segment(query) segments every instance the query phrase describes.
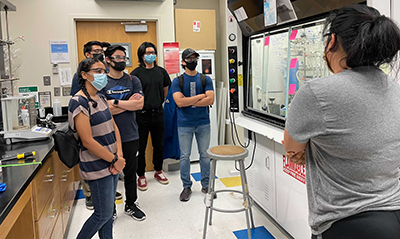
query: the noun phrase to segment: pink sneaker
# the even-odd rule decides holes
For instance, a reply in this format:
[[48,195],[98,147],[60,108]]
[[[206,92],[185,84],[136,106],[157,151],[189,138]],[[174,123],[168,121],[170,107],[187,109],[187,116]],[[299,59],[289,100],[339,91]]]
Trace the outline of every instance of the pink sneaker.
[[155,178],[162,184],[168,184],[169,182],[169,181],[162,172],[163,171],[156,171],[154,175]]
[[139,190],[144,191],[146,191],[148,189],[147,184],[146,177],[144,176],[142,176],[138,178],[138,182],[137,186]]

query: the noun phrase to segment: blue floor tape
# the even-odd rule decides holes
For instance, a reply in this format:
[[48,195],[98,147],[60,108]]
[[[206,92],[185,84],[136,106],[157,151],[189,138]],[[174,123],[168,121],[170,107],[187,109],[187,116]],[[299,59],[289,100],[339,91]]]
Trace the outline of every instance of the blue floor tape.
[[[196,180],[194,181],[200,181],[201,179],[201,173],[199,172],[197,173],[191,173],[192,177]],[[216,177],[215,175],[215,179],[218,179],[217,175]]]
[[80,190],[77,190],[75,198],[75,200],[81,199],[86,197],[84,195],[82,189],[78,189]]
[[[256,227],[255,229],[251,229],[251,233],[252,239],[275,239],[264,226],[259,226],[261,227]],[[237,238],[238,239],[246,239],[248,238],[247,229],[242,230],[236,231],[233,232]]]

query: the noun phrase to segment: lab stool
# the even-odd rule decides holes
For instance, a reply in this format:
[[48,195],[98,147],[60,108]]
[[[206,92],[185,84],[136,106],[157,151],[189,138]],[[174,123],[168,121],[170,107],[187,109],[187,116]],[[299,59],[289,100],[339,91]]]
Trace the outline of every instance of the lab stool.
[[[204,226],[203,235],[203,239],[207,238],[206,237],[207,229],[207,222],[211,227],[212,223],[212,214],[213,210],[226,213],[233,213],[245,211],[246,220],[247,226],[248,238],[251,239],[250,222],[253,229],[254,229],[254,225],[253,216],[251,208],[252,204],[249,194],[245,170],[244,161],[248,154],[248,150],[238,146],[230,145],[220,145],[207,150],[207,155],[212,159],[211,163],[210,176],[210,180],[209,184],[208,191],[205,198],[206,209]],[[234,161],[239,163],[240,174],[242,186],[242,191],[234,190],[231,189],[215,190],[215,181],[216,165],[218,160],[230,161]],[[221,192],[235,192],[239,193],[243,195],[243,208],[235,209],[224,209],[213,207],[214,195]]]

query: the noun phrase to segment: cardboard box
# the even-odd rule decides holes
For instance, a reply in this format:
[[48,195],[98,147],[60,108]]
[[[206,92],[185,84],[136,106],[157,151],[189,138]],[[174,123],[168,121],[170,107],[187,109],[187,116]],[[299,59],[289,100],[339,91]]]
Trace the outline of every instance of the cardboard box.
[[176,41],[179,42],[179,48],[181,49],[192,48],[196,50],[216,50],[216,25],[215,10],[203,10],[181,9],[175,9],[175,25]]

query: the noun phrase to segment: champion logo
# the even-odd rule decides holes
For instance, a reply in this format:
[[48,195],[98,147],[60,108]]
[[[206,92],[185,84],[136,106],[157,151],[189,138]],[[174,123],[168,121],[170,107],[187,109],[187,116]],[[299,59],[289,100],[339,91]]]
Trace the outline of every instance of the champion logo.
[[123,94],[127,92],[130,92],[130,89],[123,89],[119,90],[108,90],[107,89],[106,94],[110,95],[115,94]]

